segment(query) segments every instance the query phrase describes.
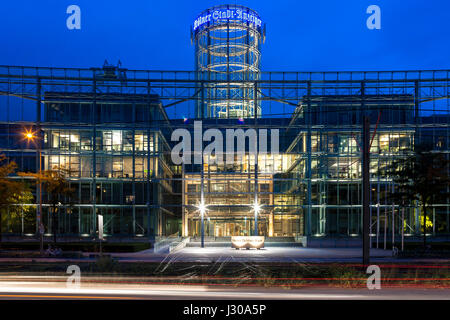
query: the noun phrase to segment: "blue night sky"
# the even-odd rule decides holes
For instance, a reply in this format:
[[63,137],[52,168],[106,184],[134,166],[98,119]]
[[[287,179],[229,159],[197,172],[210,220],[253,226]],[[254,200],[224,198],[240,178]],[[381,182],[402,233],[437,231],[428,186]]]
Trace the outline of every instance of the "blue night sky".
[[[415,1],[391,0],[293,1],[286,0],[270,1],[232,0],[228,3],[238,3],[256,10],[267,25],[267,37],[263,48],[262,71],[386,70],[425,69],[449,69],[450,36],[450,0]],[[130,1],[94,0],[34,0],[1,1],[0,8],[0,65],[19,65],[65,67],[84,67],[101,66],[105,59],[114,64],[120,59],[124,67],[130,69],[181,70],[192,70],[194,66],[193,46],[190,41],[190,26],[198,13],[211,6],[228,2],[203,0],[197,1],[172,1],[134,0]],[[66,7],[75,3],[81,7],[81,30],[68,30],[66,26]],[[381,7],[381,30],[369,30],[366,26],[366,7],[374,3]]]

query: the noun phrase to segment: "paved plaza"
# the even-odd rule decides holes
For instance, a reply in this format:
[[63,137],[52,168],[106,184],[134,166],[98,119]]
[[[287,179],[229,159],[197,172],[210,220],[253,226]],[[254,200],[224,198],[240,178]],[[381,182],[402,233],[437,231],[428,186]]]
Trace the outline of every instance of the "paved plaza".
[[[362,248],[314,248],[292,247],[269,247],[258,250],[254,249],[247,250],[243,249],[237,250],[230,247],[207,247],[203,248],[197,247],[185,247],[174,252],[165,254],[159,253],[155,253],[151,250],[147,250],[135,253],[123,253],[111,254],[122,261],[138,260],[149,261],[162,261],[166,260],[182,262],[247,262],[355,262],[359,263],[362,258]],[[371,258],[380,260],[392,259],[392,251],[379,249],[371,249]]]

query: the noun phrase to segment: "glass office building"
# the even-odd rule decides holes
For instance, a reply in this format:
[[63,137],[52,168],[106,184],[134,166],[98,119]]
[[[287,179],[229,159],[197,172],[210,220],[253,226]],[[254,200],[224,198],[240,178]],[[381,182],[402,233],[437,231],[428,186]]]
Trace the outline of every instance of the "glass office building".
[[[15,111],[22,119],[6,121],[1,126],[1,152],[17,162],[21,171],[36,171],[38,167],[38,145],[42,150],[43,169],[67,168],[70,182],[77,193],[69,203],[62,205],[57,222],[59,236],[96,236],[96,215],[104,215],[106,236],[144,239],[177,234],[194,237],[200,235],[200,216],[198,208],[203,187],[204,203],[207,207],[205,218],[205,235],[212,237],[255,234],[255,214],[252,206],[256,200],[261,208],[257,216],[257,233],[268,237],[325,238],[358,238],[361,234],[361,116],[368,113],[371,120],[371,232],[374,242],[402,235],[421,236],[421,213],[419,204],[403,209],[389,198],[396,188],[389,177],[380,176],[378,172],[394,160],[414,152],[415,145],[426,142],[448,159],[450,134],[449,71],[321,73],[262,73],[256,84],[260,91],[261,116],[240,119],[208,118],[195,118],[198,84],[194,71],[181,75],[177,72],[126,71],[127,81],[115,78],[105,79],[106,70],[7,67],[10,77],[2,66],[1,85],[11,82],[9,95],[0,97],[4,111],[12,118]],[[171,151],[179,141],[172,141],[172,133],[177,129],[186,129],[194,134],[195,121],[202,121],[202,133],[215,128],[225,136],[228,129],[242,129],[244,135],[251,128],[260,136],[263,129],[267,131],[268,153],[255,156],[250,151],[250,136],[243,136],[247,146],[240,162],[218,164],[205,155],[202,164],[174,164]],[[36,209],[38,201],[34,200],[23,215],[15,210],[10,214],[3,214],[3,235],[34,236],[36,232]],[[449,235],[449,201],[434,205],[429,217],[432,224],[430,233],[436,237]],[[43,215],[47,235],[52,232],[49,206],[43,193]],[[28,130],[42,133],[41,144],[25,142],[22,134]],[[279,152],[271,154],[272,136],[277,133]],[[28,83],[24,86],[13,86],[17,81]],[[242,137],[234,137],[235,146]],[[210,141],[203,141],[204,148]]]
[[[38,171],[40,153],[44,169],[67,169],[69,182],[76,191],[74,197],[61,205],[56,230],[60,236],[96,236],[98,214],[104,215],[105,232],[108,238],[151,239],[173,235],[197,237],[201,234],[201,204],[207,207],[203,214],[205,235],[212,238],[259,234],[275,239],[308,241],[316,239],[359,239],[362,231],[361,120],[364,114],[371,119],[370,140],[370,232],[376,244],[403,235],[414,237],[422,235],[420,204],[404,208],[391,199],[396,187],[391,178],[378,173],[394,161],[414,152],[417,145],[427,143],[449,160],[450,148],[450,70],[354,72],[260,72],[261,42],[265,36],[264,25],[256,12],[238,5],[207,9],[195,19],[192,34],[195,45],[196,71],[173,71],[129,70],[108,65],[92,69],[0,66],[0,103],[3,122],[0,127],[0,152],[17,162],[21,171]],[[2,215],[3,235],[24,237],[37,235],[36,210],[39,202],[36,191],[33,203],[28,203],[26,213],[15,210]],[[172,134],[178,129],[186,129],[191,139],[186,145],[195,146],[195,125],[202,124],[200,144],[193,152],[202,160],[198,163],[175,163],[172,152],[180,142]],[[450,202],[435,203],[430,213],[431,235],[437,238],[450,235]],[[223,136],[224,147],[221,152],[203,153],[213,139],[204,138],[209,129]],[[43,195],[43,217],[47,235],[52,232],[48,199]],[[35,144],[23,143],[24,130],[31,130],[41,137]],[[234,130],[233,147],[226,151],[225,147],[228,130]],[[239,159],[236,150],[238,143],[244,143],[245,151]],[[217,161],[218,157],[231,155],[238,162]],[[260,146],[264,138],[267,143],[266,153]],[[232,35],[230,44],[223,40]],[[257,145],[257,152],[250,151]]]
[[[170,234],[175,233],[179,228],[175,213],[164,205],[173,202],[174,194],[172,179],[174,172],[167,155],[170,148],[164,135],[164,123],[168,123],[167,116],[162,108],[157,95],[98,93],[46,92],[44,96],[44,121],[42,125],[44,148],[43,170],[57,170],[61,168],[68,170],[68,177],[74,193],[70,208],[71,214],[65,214],[62,210],[58,229],[62,233],[78,233],[82,235],[90,235],[97,230],[96,219],[97,215],[102,215],[105,222],[104,231],[107,235],[117,235],[121,234],[139,236]],[[51,221],[46,213],[43,221]]]

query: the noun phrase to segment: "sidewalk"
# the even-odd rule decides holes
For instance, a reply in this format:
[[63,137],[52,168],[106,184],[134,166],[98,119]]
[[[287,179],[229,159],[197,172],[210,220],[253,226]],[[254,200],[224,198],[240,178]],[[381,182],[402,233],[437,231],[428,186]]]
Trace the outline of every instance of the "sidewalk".
[[[272,247],[259,250],[254,249],[248,250],[237,250],[227,247],[208,247],[204,248],[196,247],[186,247],[171,253],[154,253],[152,249],[131,253],[104,253],[105,256],[109,256],[121,262],[139,263],[140,262],[191,262],[196,263],[201,262],[205,263],[228,262],[249,262],[274,263],[361,263],[362,257],[362,249],[358,248],[310,248],[288,247]],[[409,263],[413,262],[420,263],[443,263],[450,260],[448,259],[406,258],[399,258],[392,256],[392,250],[375,249],[371,249],[371,261],[375,263]],[[83,253],[83,258],[33,257],[1,257],[0,262],[47,262],[51,263],[64,262],[95,262],[100,253]]]
[[[110,256],[121,262],[199,262],[217,262],[232,261],[241,262],[245,261],[252,262],[338,262],[360,262],[362,253],[362,250],[358,248],[312,248],[290,247],[272,247],[259,250],[254,249],[248,250],[236,250],[229,247],[209,247],[205,248],[195,247],[186,247],[171,253],[154,253],[152,249],[131,253],[104,253],[105,256]],[[88,262],[95,261],[100,253],[83,253],[83,258],[33,257],[1,257],[0,262],[63,262]],[[392,256],[391,250],[372,249],[371,254],[372,259],[395,260]]]

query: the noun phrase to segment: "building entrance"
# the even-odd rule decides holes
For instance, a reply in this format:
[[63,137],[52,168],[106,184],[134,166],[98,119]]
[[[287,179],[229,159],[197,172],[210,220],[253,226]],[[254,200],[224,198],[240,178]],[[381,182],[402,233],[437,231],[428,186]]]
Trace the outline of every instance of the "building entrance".
[[[205,218],[204,223],[205,236],[216,237],[246,236],[254,235],[255,222],[253,217],[231,218],[233,219],[222,217],[216,217],[212,218]],[[189,235],[192,236],[197,237],[201,236],[201,219],[196,217],[189,220]],[[267,229],[268,231],[268,219],[263,216],[258,218],[258,235],[264,236],[268,236]]]

